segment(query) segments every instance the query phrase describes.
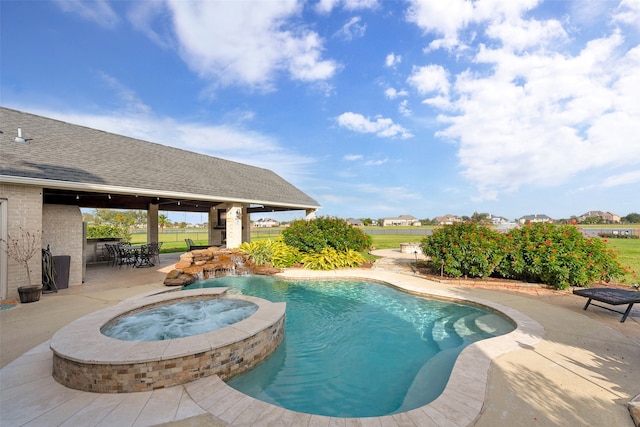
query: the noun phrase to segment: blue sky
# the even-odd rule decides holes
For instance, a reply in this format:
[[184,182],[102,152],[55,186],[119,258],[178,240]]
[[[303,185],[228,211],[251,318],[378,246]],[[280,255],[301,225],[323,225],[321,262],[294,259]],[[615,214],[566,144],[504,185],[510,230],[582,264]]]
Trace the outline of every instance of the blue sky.
[[1,105],[112,132],[271,169],[314,198],[323,206],[319,215],[377,218],[407,214],[424,219],[446,214],[469,215],[482,211],[512,219],[539,212],[560,219],[597,209],[623,215],[640,211],[640,1],[439,0],[201,1],[4,1],[0,2],[1,30]]

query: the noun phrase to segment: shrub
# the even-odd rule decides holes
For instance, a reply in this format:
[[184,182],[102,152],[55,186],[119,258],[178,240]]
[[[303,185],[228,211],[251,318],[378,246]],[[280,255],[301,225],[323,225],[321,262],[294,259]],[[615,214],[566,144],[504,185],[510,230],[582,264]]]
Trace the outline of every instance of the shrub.
[[250,243],[245,242],[240,245],[238,249],[243,253],[256,265],[261,266],[270,265],[277,268],[283,268],[290,267],[300,262],[301,258],[300,251],[285,244],[281,237],[276,242],[269,239],[250,242]]
[[131,234],[128,228],[124,226],[110,225],[101,225],[97,226],[87,226],[87,238],[121,238],[123,242],[130,242],[131,238]]
[[504,254],[501,247],[504,237],[497,232],[476,223],[459,223],[448,225],[434,231],[432,235],[422,240],[421,246],[423,253],[429,257],[428,264],[434,269],[454,277],[480,277],[485,278],[492,274],[500,262]]
[[352,226],[342,219],[330,217],[319,217],[312,220],[297,220],[292,222],[289,227],[283,230],[282,235],[285,243],[290,246],[294,247],[305,253],[322,253],[323,250],[328,247],[344,252],[348,250],[361,251],[371,247],[371,237],[358,228]]
[[502,277],[533,282],[542,282],[560,289],[565,289],[570,286],[584,286],[596,281],[609,281],[624,274],[624,270],[617,260],[614,252],[607,248],[605,242],[598,238],[585,238],[575,226],[534,223],[508,232],[505,249],[506,253],[497,270]]
[[357,267],[366,262],[365,258],[358,252],[353,250],[339,251],[331,247],[327,247],[318,253],[311,253],[303,256],[302,261],[304,268],[316,270],[329,270],[341,268],[348,268]]

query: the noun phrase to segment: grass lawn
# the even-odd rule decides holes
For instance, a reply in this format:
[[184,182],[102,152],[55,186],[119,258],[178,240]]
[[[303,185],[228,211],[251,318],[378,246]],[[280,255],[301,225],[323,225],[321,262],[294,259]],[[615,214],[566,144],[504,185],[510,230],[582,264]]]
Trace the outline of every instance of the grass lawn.
[[624,277],[619,279],[620,284],[621,283],[630,285],[634,283],[640,283],[640,239],[607,239],[608,245],[618,254],[618,259],[623,266],[629,268],[629,272]]

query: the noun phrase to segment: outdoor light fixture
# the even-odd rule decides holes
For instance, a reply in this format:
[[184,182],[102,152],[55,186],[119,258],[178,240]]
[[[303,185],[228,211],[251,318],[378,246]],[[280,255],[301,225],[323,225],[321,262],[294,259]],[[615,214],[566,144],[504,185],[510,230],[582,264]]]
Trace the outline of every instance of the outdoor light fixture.
[[177,205],[180,206],[181,204],[180,200],[179,202],[178,200]]
[[111,200],[111,198],[112,198],[110,194],[108,194],[108,199]]
[[76,200],[79,200],[80,196],[79,198],[79,195],[76,195]]

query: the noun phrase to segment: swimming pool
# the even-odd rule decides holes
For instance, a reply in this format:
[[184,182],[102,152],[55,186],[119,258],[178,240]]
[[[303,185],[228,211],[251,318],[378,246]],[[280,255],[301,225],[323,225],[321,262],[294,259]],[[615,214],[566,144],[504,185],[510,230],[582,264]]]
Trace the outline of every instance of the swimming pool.
[[235,276],[199,282],[187,288],[226,286],[230,288],[229,292],[255,296],[275,302],[287,301],[285,340],[271,357],[254,369],[229,381],[230,386],[257,399],[300,412],[339,417],[369,417],[404,412],[424,405],[435,399],[444,389],[458,354],[468,345],[476,341],[510,332],[515,328],[505,317],[476,306],[414,296],[376,282],[357,280],[293,281],[261,276]]

